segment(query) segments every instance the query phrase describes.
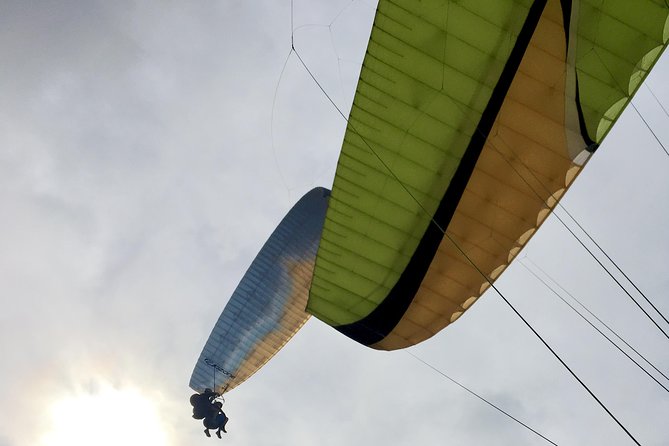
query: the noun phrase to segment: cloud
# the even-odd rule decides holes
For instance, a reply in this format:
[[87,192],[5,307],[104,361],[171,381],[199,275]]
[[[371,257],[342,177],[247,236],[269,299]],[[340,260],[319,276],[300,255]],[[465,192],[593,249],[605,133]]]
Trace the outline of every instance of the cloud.
[[[216,5],[172,2],[4,2],[0,8],[0,98],[0,291],[1,408],[0,445],[36,445],[35,406],[102,377],[117,386],[137,386],[160,405],[174,445],[197,441],[203,435],[198,424],[190,419],[187,382],[198,353],[227,299],[258,249],[296,199],[313,185],[329,186],[345,125],[292,55],[281,83],[276,85],[290,46],[290,5],[267,0],[259,2],[226,1]],[[313,319],[273,361],[228,397],[229,439],[237,444],[444,444],[538,444],[538,440],[403,353],[380,353],[359,346]],[[562,443],[624,444],[624,437],[490,292],[454,325],[415,350],[417,354]],[[666,159],[643,125],[628,111],[632,137],[617,126],[564,201],[663,306],[666,248]],[[667,436],[657,428],[669,410],[652,383],[628,380],[633,373],[573,321],[518,269],[510,268],[499,284],[646,442],[661,444]],[[296,4],[296,25],[314,23],[326,26],[302,28],[296,35],[297,49],[344,110],[349,106],[373,11],[366,2]],[[616,324],[666,369],[663,342],[628,307],[557,226],[547,223],[527,252]],[[648,110],[662,132],[664,117],[650,97],[640,95],[642,111]],[[666,103],[666,56],[651,84]],[[346,7],[330,31],[327,26]],[[276,96],[272,136],[272,100]]]

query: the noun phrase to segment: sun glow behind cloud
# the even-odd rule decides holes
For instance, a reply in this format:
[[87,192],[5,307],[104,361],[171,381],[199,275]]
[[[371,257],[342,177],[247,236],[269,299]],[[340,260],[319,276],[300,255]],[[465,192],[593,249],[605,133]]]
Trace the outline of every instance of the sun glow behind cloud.
[[41,438],[39,444],[43,446],[87,446],[91,444],[102,446],[122,444],[126,446],[143,445],[167,446],[168,442],[158,409],[154,403],[133,389],[120,389],[107,385],[93,392],[78,392],[67,396],[53,403],[49,409],[50,423],[47,431]]

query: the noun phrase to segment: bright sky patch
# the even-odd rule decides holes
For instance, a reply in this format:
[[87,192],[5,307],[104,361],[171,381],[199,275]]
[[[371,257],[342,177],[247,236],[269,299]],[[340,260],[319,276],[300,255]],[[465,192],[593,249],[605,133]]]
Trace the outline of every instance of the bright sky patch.
[[49,409],[49,429],[41,438],[40,444],[44,446],[87,446],[93,444],[101,446],[122,444],[126,446],[151,444],[157,446],[167,445],[167,440],[159,415],[157,407],[148,399],[135,390],[117,389],[107,386],[98,391],[88,393],[82,392],[68,396],[55,402]]

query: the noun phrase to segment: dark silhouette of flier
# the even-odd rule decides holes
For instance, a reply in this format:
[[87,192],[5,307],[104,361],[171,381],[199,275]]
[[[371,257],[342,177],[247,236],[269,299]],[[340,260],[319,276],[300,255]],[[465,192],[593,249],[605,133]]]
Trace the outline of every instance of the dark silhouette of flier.
[[202,419],[205,428],[204,432],[207,437],[211,437],[209,430],[216,429],[217,438],[221,438],[221,431],[227,433],[225,427],[229,419],[222,410],[222,403],[219,401],[215,401],[220,395],[210,389],[205,389],[203,393],[199,393],[193,394],[190,398],[190,402],[193,407],[193,418],[198,419]]

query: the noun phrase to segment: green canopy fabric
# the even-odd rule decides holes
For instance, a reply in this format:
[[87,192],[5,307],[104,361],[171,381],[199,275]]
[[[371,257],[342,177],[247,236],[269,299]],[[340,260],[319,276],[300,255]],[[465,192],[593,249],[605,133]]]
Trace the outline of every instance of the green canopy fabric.
[[532,236],[597,148],[667,45],[669,8],[664,0],[558,0],[422,1],[380,0],[348,123],[318,251],[307,311],[358,342],[379,349],[399,349],[429,338],[462,315],[496,279]]

